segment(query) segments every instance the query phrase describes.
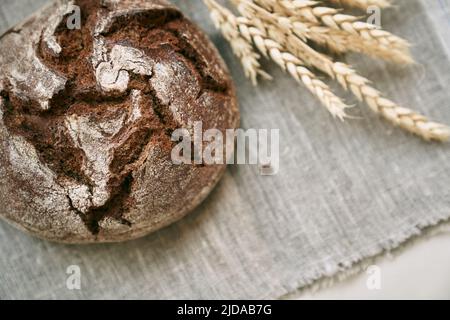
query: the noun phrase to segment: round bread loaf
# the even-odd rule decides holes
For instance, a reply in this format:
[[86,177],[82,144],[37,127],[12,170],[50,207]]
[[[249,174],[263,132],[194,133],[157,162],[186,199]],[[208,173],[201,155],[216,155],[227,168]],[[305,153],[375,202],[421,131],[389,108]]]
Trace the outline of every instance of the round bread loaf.
[[234,88],[228,72],[217,51],[207,37],[176,8],[162,0],[90,0],[68,1],[55,1],[21,25],[0,37],[0,215],[16,226],[42,238],[67,243],[118,242],[140,237],[178,220],[199,204],[215,186],[225,169],[225,165],[175,165],[170,158],[175,143],[171,139],[172,132],[181,127],[191,131],[195,121],[201,121],[205,130],[213,128],[223,131],[238,126],[239,115]]

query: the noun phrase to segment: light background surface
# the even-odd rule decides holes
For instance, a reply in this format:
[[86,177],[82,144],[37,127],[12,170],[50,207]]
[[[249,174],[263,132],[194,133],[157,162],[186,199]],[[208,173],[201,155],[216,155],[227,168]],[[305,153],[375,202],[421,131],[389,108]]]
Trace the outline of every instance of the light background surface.
[[[197,0],[175,2],[208,32],[229,65],[238,88],[244,128],[281,128],[281,174],[273,177],[260,177],[255,167],[232,167],[208,200],[194,213],[175,225],[143,239],[124,244],[75,247],[52,244],[26,236],[4,223],[0,222],[0,298],[9,298],[262,298],[295,297],[294,290],[324,276],[335,274],[349,267],[352,263],[396,247],[425,228],[450,219],[450,150],[448,145],[427,144],[384,123],[362,106],[354,112],[364,118],[342,124],[332,119],[308,93],[270,64],[264,64],[277,80],[263,83],[256,89],[250,85],[229,48],[214,29],[202,4]],[[396,100],[430,115],[437,120],[450,123],[450,87],[449,39],[450,21],[447,1],[404,0],[383,15],[383,26],[413,41],[413,51],[419,65],[408,68],[402,68],[354,56],[348,58],[363,74],[374,80],[378,87]],[[366,275],[361,275],[316,294],[300,295],[300,298],[450,298],[450,237],[443,235],[420,243],[392,261],[387,260],[379,264],[382,271],[382,291],[370,291],[365,287]],[[0,5],[0,30],[4,30],[23,19],[46,1],[40,0],[1,0]],[[80,265],[82,272],[82,291],[68,291],[65,284],[67,266]]]

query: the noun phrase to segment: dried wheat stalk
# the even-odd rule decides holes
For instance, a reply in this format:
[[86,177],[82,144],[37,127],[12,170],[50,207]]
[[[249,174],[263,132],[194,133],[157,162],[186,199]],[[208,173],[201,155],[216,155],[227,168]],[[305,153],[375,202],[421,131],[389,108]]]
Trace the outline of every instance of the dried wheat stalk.
[[[266,79],[271,79],[271,76],[262,70],[259,61],[260,56],[255,52],[251,44],[239,33],[235,16],[230,11],[223,7],[217,6],[215,9],[211,10],[211,17],[216,27],[220,29],[223,35],[229,42],[235,55],[240,59],[242,65],[246,76],[251,79],[252,82],[255,86],[257,83],[257,77],[260,76]],[[207,5],[212,5],[212,2],[206,1]]]
[[409,51],[409,43],[398,37],[373,25],[359,21],[357,17],[349,15],[341,14],[339,10],[327,7],[317,6],[317,2],[313,1],[285,0],[233,0],[232,2],[245,11],[253,11],[255,16],[267,17],[267,11],[273,12],[270,23],[274,24],[279,23],[285,23],[289,21],[294,25],[302,25],[302,28],[309,28],[309,32],[303,36],[320,44],[325,45],[339,53],[350,51],[358,52],[402,64],[409,64],[413,62],[412,58]]
[[[349,107],[338,97],[332,92],[326,84],[321,81],[310,71],[302,64],[300,60],[290,53],[281,51],[283,47],[270,39],[265,39],[270,46],[270,50],[264,51],[260,50],[263,54],[269,57],[285,70],[289,72],[298,82],[302,82],[312,94],[313,94],[323,103],[333,116],[343,119],[346,117],[345,109]],[[205,2],[211,10],[212,19],[225,36],[230,41],[232,48],[239,47],[237,43],[242,37],[246,39],[246,43],[251,43],[252,39],[246,34],[241,32],[244,25],[227,9],[219,5],[213,0],[205,0]],[[240,37],[230,37],[229,34],[238,34]],[[255,70],[249,70],[250,74],[255,74]],[[241,60],[245,70],[247,65]],[[233,32],[229,30],[231,27],[235,28]],[[261,72],[258,68],[256,74]],[[256,81],[256,77],[251,79]],[[259,43],[256,47],[260,48]]]
[[[359,75],[349,65],[335,61],[327,54],[317,51],[310,46],[311,41],[325,48],[338,53],[353,51],[369,54],[396,63],[413,63],[409,50],[409,46],[406,41],[390,33],[376,28],[369,24],[358,21],[356,17],[340,13],[338,9],[320,6],[315,1],[299,0],[230,0],[236,7],[241,16],[237,17],[230,11],[213,0],[204,0],[210,11],[216,25],[231,44],[234,51],[241,61],[247,74],[255,84],[257,75],[268,76],[261,68],[258,62],[259,57],[253,50],[253,45],[266,57],[272,60],[297,80],[305,85],[327,108],[334,116],[344,120],[346,116],[347,105],[331,91],[329,87],[314,75],[311,68],[321,71],[337,81],[345,89],[353,93],[360,101],[364,101],[374,111],[396,125],[427,140],[446,141],[450,136],[450,131],[447,126],[431,121],[412,110],[400,106],[382,96],[381,92],[372,87],[369,80]],[[331,0],[330,3],[364,9],[371,5],[388,6],[390,2],[381,0]]]

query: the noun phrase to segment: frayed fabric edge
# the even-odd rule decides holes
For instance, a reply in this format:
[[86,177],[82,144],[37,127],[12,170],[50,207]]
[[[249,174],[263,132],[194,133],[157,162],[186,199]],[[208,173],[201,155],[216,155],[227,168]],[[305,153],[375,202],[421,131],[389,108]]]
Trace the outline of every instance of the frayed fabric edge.
[[[438,235],[446,234],[450,234],[450,218],[447,217],[435,220],[417,224],[416,227],[391,237],[375,247],[378,247],[365,255],[362,254],[346,261],[341,262],[336,265],[336,272],[331,275],[324,271],[316,274],[308,280],[304,280],[303,285],[300,280],[293,290],[288,290],[283,294],[277,297],[278,300],[293,300],[301,299],[303,295],[317,293],[318,291],[330,288],[339,283],[350,279],[366,271],[369,266],[376,264],[386,259],[393,259],[399,256],[404,252],[414,247],[417,243],[429,240]],[[378,251],[372,253],[374,250]]]

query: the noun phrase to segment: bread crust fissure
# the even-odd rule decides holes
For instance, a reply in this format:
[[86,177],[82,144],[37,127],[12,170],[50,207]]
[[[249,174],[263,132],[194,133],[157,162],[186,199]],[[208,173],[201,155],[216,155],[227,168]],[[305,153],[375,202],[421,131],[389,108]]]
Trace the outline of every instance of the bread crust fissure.
[[[52,35],[57,43],[49,46],[48,35],[42,34],[35,47],[37,57],[65,85],[49,98],[48,102],[21,94],[8,79],[1,79],[0,94],[4,104],[3,121],[10,135],[22,137],[33,146],[41,162],[50,168],[57,176],[57,182],[61,187],[74,184],[84,186],[82,192],[73,193],[73,189],[67,189],[66,200],[70,210],[80,217],[86,227],[95,238],[102,232],[102,221],[107,218],[131,229],[135,221],[125,216],[135,204],[135,177],[155,154],[164,155],[167,162],[175,142],[171,141],[172,132],[179,128],[189,126],[195,118],[210,117],[205,120],[224,130],[227,123],[234,127],[236,121],[235,110],[223,109],[224,115],[210,115],[207,110],[201,111],[198,105],[214,103],[227,108],[234,98],[234,89],[222,66],[207,58],[217,53],[207,46],[202,50],[205,40],[192,25],[178,10],[168,6],[142,10],[131,10],[122,14],[108,1],[79,0],[73,3],[81,7],[82,27],[79,31],[66,28],[68,15],[62,17]],[[182,83],[184,78],[188,82],[182,87],[176,87],[174,83]],[[22,33],[21,27],[10,32]],[[173,78],[177,81],[170,85]]]

